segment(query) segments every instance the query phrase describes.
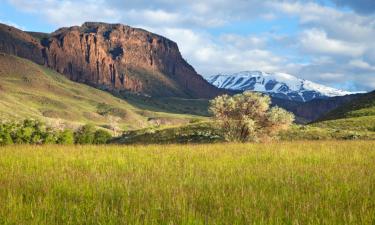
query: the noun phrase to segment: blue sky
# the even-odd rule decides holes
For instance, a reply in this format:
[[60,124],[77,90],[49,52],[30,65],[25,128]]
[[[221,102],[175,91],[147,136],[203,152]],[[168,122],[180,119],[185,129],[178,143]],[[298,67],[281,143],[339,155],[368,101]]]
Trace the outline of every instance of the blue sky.
[[79,25],[86,21],[99,21],[113,23],[122,23],[146,29],[165,36],[177,42],[184,57],[203,77],[220,73],[232,73],[247,70],[262,70],[268,72],[283,72],[330,86],[352,91],[375,90],[375,1],[371,0],[225,0],[193,0],[187,1],[175,0],[34,0],[0,0],[0,22],[15,26],[24,30],[51,32],[62,26]]

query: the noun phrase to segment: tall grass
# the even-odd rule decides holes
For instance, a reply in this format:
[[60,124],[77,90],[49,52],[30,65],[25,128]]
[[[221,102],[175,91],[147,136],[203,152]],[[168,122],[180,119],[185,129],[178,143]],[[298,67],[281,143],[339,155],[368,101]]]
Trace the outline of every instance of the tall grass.
[[57,146],[12,146],[0,148],[0,224],[375,224],[375,142],[358,142],[304,142],[261,144],[168,145],[138,146],[69,147]]

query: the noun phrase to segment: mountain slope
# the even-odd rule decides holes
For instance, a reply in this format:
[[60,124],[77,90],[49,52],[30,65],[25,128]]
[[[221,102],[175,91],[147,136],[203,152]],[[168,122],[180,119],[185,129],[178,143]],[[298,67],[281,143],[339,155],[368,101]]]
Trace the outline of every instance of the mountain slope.
[[332,111],[324,117],[320,119],[322,120],[326,120],[339,119],[356,117],[369,116],[375,116],[375,92],[369,92],[371,93],[363,94],[359,95],[356,99],[345,104]]
[[350,95],[340,96],[326,98],[322,99],[314,99],[310,101],[306,102],[302,102],[287,100],[273,97],[272,100],[273,104],[283,108],[289,111],[294,113],[296,117],[296,122],[301,123],[309,123],[314,121],[326,115],[331,111],[357,98],[360,94],[354,94]]
[[15,120],[29,118],[39,119],[54,124],[62,123],[74,127],[86,123],[92,123],[98,126],[108,127],[115,126],[125,129],[136,129],[162,123],[169,124],[187,123],[194,116],[155,112],[145,109],[140,109],[121,99],[117,98],[106,92],[93,88],[89,86],[71,81],[56,72],[27,60],[4,54],[0,54],[0,117],[2,120],[7,119]]
[[319,99],[336,96],[344,96],[352,93],[332,88],[305,80],[299,79],[291,75],[283,73],[268,73],[257,71],[246,71],[244,72],[237,73],[230,75],[224,75],[220,74],[207,78],[207,81],[219,88],[242,91],[248,90],[261,92],[269,94],[275,97],[296,101],[306,102],[315,99]]
[[168,39],[141,29],[134,28],[120,24],[112,24],[88,22],[80,26],[62,28],[50,34],[35,33],[27,33],[12,27],[0,24],[0,52],[16,55],[49,67],[72,80],[114,92],[129,92],[158,97],[210,98],[223,92],[206,81],[182,58],[176,43]]
[[364,94],[359,95],[351,101],[347,103],[343,104],[330,112],[326,115],[319,119],[314,125],[323,127],[327,127],[339,129],[358,130],[362,131],[363,130],[371,131],[375,131],[375,91],[370,93]]

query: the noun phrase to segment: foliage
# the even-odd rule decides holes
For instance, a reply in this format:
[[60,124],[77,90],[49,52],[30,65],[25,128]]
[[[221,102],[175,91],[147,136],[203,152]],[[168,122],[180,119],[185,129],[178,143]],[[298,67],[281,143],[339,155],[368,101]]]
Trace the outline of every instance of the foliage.
[[10,129],[9,124],[0,124],[0,145],[6,145],[13,144],[13,141],[11,135],[11,131],[10,133],[11,127]]
[[223,142],[224,139],[211,123],[205,122],[200,123],[195,123],[184,126],[161,128],[150,128],[139,130],[133,131],[129,131],[125,133],[119,138],[114,139],[112,142],[120,144],[155,144],[178,143],[208,143]]
[[63,144],[67,145],[70,144],[74,144],[74,132],[71,130],[67,129],[65,130],[60,132],[58,136],[57,143],[58,144]]
[[0,123],[0,145],[21,144],[75,144],[101,144],[108,143],[112,138],[111,134],[106,131],[102,130],[96,130],[93,125],[85,125],[81,127],[75,132],[69,129],[61,130],[55,130],[45,125],[39,121],[27,119],[21,122],[4,122]]
[[294,120],[294,115],[280,108],[276,107],[270,108],[271,101],[270,97],[259,93],[249,92],[245,92],[242,94],[238,94],[233,96],[223,95],[216,98],[210,102],[210,109],[219,128],[222,132],[225,138],[229,141],[238,141],[242,142],[251,141],[257,141],[264,140],[275,137],[280,130],[285,130],[291,125]]
[[74,139],[76,144],[93,144],[95,136],[95,127],[91,124],[87,124],[78,129],[74,134]]
[[107,144],[110,140],[112,137],[110,133],[104,130],[100,129],[98,130],[94,133],[94,139],[93,144]]

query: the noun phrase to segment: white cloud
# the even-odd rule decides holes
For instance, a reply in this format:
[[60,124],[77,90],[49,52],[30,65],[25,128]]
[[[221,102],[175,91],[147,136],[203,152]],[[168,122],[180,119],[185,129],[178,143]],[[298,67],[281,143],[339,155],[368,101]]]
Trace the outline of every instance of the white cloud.
[[368,63],[360,59],[354,59],[350,61],[348,65],[353,67],[356,68],[366,70],[370,70],[375,71],[375,66],[372,66]]
[[[285,63],[284,59],[275,55],[271,52],[262,48],[265,41],[251,36],[245,37],[234,35],[225,35],[221,38],[217,38],[203,31],[197,32],[189,29],[171,28],[160,28],[142,27],[152,31],[155,29],[165,36],[170,38],[178,43],[184,43],[180,46],[180,50],[185,58],[193,65],[199,73],[206,76],[224,72],[227,73],[237,72],[243,70],[261,70],[273,72],[281,70],[281,65]],[[250,40],[254,44],[245,45],[246,40]]]
[[347,42],[328,38],[326,33],[322,30],[315,29],[311,29],[303,32],[300,38],[300,42],[301,48],[305,51],[309,53],[325,54],[329,55],[346,56],[350,56],[357,57],[363,54],[365,50],[365,46],[361,44]]
[[21,30],[26,30],[26,27],[20,25],[11,21],[7,20],[4,21],[0,19],[0,23],[6,24],[12,26]]
[[[194,0],[188,1],[172,0],[19,0],[7,0],[19,9],[39,16],[52,24],[59,26],[79,25],[86,21],[120,22],[134,26],[143,28],[165,36],[177,42],[184,57],[203,75],[210,75],[221,72],[237,72],[243,70],[257,70],[289,72],[306,79],[333,85],[345,81],[354,83],[350,88],[369,89],[375,89],[375,77],[374,73],[375,61],[375,15],[358,14],[352,11],[343,11],[335,7],[319,4],[322,1],[282,0],[239,0],[235,1],[225,0]],[[235,25],[239,22],[252,20],[277,21],[284,18],[297,21],[298,31],[284,32],[284,28],[288,28],[288,24],[277,24],[278,29],[272,29],[274,33],[261,33],[249,35],[244,32],[210,32],[210,30]],[[346,5],[353,7],[360,7],[363,11],[363,4],[351,2]],[[341,4],[342,0],[333,0]]]

